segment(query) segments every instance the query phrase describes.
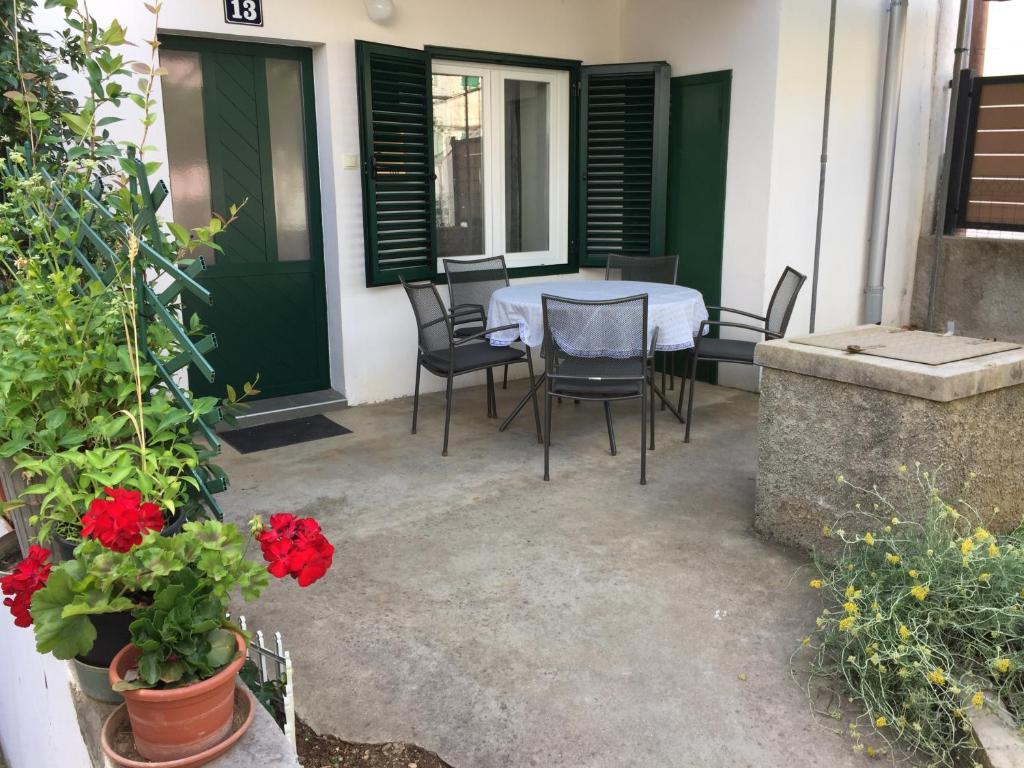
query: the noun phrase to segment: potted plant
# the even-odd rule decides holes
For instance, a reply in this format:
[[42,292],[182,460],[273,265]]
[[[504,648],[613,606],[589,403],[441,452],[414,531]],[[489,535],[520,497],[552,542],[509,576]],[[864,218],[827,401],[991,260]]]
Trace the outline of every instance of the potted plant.
[[[83,531],[84,539],[70,560],[51,566],[46,550],[36,546],[2,586],[19,626],[33,626],[38,650],[65,659],[88,652],[97,637],[90,617],[131,610],[130,641],[114,658],[108,670],[112,688],[123,695],[138,752],[151,761],[167,761],[196,756],[215,748],[230,731],[237,674],[245,659],[246,634],[225,618],[230,596],[236,592],[245,600],[257,599],[269,577],[294,578],[304,588],[319,580],[331,566],[334,550],[314,519],[275,513],[267,525],[253,517],[245,537],[234,524],[211,521],[187,522],[177,536],[160,536],[161,521],[156,505],[139,501],[129,490],[111,488],[108,500],[91,508]],[[259,541],[264,564],[245,557],[251,539]]]

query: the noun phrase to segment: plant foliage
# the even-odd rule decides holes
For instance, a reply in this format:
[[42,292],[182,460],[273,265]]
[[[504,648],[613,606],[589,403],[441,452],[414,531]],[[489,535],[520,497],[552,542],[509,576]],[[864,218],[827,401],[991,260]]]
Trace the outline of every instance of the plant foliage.
[[812,650],[811,680],[828,678],[843,694],[862,705],[878,746],[856,745],[873,755],[896,746],[912,755],[922,755],[931,766],[952,766],[960,750],[973,745],[969,712],[991,706],[1004,706],[1020,726],[1024,721],[1024,528],[1000,537],[986,530],[976,510],[961,498],[946,501],[929,471],[899,468],[907,483],[909,503],[901,508],[877,492],[852,485],[840,475],[839,482],[863,494],[868,501],[823,531],[834,547],[816,554],[810,588],[820,590],[824,606],[814,633],[803,642]]

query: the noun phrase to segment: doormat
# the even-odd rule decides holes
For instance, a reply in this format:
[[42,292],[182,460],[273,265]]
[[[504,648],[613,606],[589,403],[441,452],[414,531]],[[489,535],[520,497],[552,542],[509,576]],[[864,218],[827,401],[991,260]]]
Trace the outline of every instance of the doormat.
[[352,431],[321,415],[316,415],[308,417],[221,432],[218,436],[242,454],[274,449],[305,442],[348,434]]

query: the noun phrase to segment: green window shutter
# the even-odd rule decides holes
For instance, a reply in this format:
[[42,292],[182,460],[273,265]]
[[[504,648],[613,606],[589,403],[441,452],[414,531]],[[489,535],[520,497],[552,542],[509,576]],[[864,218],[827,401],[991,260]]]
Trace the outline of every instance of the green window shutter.
[[664,254],[669,106],[670,66],[663,62],[590,66],[582,67],[581,90],[578,213],[580,266],[605,266],[607,254],[658,255]]
[[363,190],[364,235],[367,286],[377,286],[398,283],[400,276],[410,280],[432,278],[435,258],[431,80],[428,56],[422,51],[360,41],[356,41],[357,78],[360,113],[360,138]]

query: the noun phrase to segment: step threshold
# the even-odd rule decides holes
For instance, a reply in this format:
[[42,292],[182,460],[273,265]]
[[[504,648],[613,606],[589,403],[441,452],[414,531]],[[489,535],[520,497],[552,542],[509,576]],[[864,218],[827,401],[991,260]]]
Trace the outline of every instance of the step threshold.
[[[263,399],[249,403],[247,408],[235,417],[237,422],[236,428],[250,427],[305,417],[347,407],[347,400],[344,395],[332,389],[327,389],[314,392]],[[227,425],[221,425],[225,429],[234,428]]]

